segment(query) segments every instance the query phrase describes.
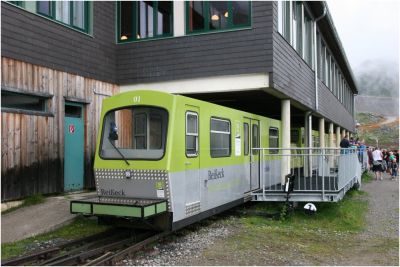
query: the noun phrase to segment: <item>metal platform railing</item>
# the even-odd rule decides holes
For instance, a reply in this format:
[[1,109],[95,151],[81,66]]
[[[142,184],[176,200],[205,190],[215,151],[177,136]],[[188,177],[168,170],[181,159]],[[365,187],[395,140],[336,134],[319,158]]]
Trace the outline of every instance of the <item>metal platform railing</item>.
[[259,151],[260,177],[260,185],[261,189],[252,193],[254,201],[281,201],[286,194],[284,193],[285,177],[289,174],[294,177],[294,186],[291,194],[291,198],[297,201],[339,201],[349,189],[356,183],[361,184],[361,164],[359,160],[357,149],[319,148],[254,148]]

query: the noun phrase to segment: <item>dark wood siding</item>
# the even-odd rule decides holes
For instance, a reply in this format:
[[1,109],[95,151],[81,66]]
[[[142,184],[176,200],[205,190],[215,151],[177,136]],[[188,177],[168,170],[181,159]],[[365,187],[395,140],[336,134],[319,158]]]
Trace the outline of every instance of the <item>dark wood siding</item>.
[[1,21],[2,27],[1,31],[2,43],[1,51],[3,56],[46,67],[99,80],[115,83],[115,68],[116,64],[115,49],[115,2],[93,2],[93,36],[86,35],[54,22],[26,11],[4,2],[1,2]]
[[[274,88],[296,101],[301,103],[310,110],[315,111],[315,81],[314,72],[311,68],[299,55],[295,50],[278,32],[278,16],[277,3],[273,1],[273,23],[274,27],[273,32],[273,75],[272,82]],[[323,83],[319,81],[319,108],[318,113],[327,119],[351,131],[354,131],[354,120],[352,116],[330,91]]]
[[353,132],[355,131],[355,124],[354,119],[350,112],[346,109],[344,107],[329,89],[320,81],[318,81],[319,91],[319,109],[318,113],[319,113],[329,120]]
[[117,49],[117,79],[119,84],[124,84],[204,77],[211,76],[253,73],[264,73],[272,71],[272,2],[252,2],[252,27],[249,29],[209,34],[186,36],[161,40],[147,41],[125,44],[118,44]]
[[93,169],[93,162],[100,116],[102,100],[108,95],[112,95],[118,92],[118,86],[84,77],[2,57],[1,62],[1,86],[6,89],[10,88],[20,92],[54,95],[49,99],[49,110],[54,116],[41,116],[1,111],[1,149],[2,153],[1,162],[1,201],[16,199],[30,195],[63,192],[64,135],[64,107],[65,99],[78,99],[85,102],[84,113],[84,126],[85,130],[84,141],[85,160],[84,165],[84,188],[94,188]]

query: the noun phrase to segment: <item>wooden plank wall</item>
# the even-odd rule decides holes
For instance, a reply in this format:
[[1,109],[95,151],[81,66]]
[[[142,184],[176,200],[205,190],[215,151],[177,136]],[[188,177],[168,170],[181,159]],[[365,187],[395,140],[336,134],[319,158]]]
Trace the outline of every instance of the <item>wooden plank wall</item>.
[[54,95],[49,102],[49,110],[55,116],[42,116],[5,112],[1,112],[1,158],[2,188],[1,197],[2,201],[21,198],[26,196],[40,193],[44,194],[63,191],[64,125],[64,107],[65,99],[86,102],[84,115],[85,125],[85,165],[84,184],[86,188],[94,187],[93,173],[92,169],[102,100],[108,96],[116,93],[120,90],[117,85],[86,78],[81,76],[59,71],[3,57],[1,61],[1,83],[2,87],[12,88],[24,92],[38,92]]

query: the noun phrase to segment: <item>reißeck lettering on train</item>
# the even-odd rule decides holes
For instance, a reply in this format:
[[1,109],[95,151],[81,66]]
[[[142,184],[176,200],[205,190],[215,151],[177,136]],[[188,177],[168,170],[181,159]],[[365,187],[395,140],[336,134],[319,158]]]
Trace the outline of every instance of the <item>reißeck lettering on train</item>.
[[219,171],[218,169],[210,170],[208,172],[208,180],[218,179],[220,178],[224,178],[224,170],[222,167]]

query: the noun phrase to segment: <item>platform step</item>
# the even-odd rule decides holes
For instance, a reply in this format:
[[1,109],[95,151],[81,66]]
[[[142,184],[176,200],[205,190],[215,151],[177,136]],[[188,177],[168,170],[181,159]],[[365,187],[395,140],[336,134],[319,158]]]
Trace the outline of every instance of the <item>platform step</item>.
[[128,198],[94,197],[80,200],[74,200],[70,202],[70,212],[73,214],[96,215],[107,215],[121,217],[146,218],[167,212],[167,200],[139,199]]

